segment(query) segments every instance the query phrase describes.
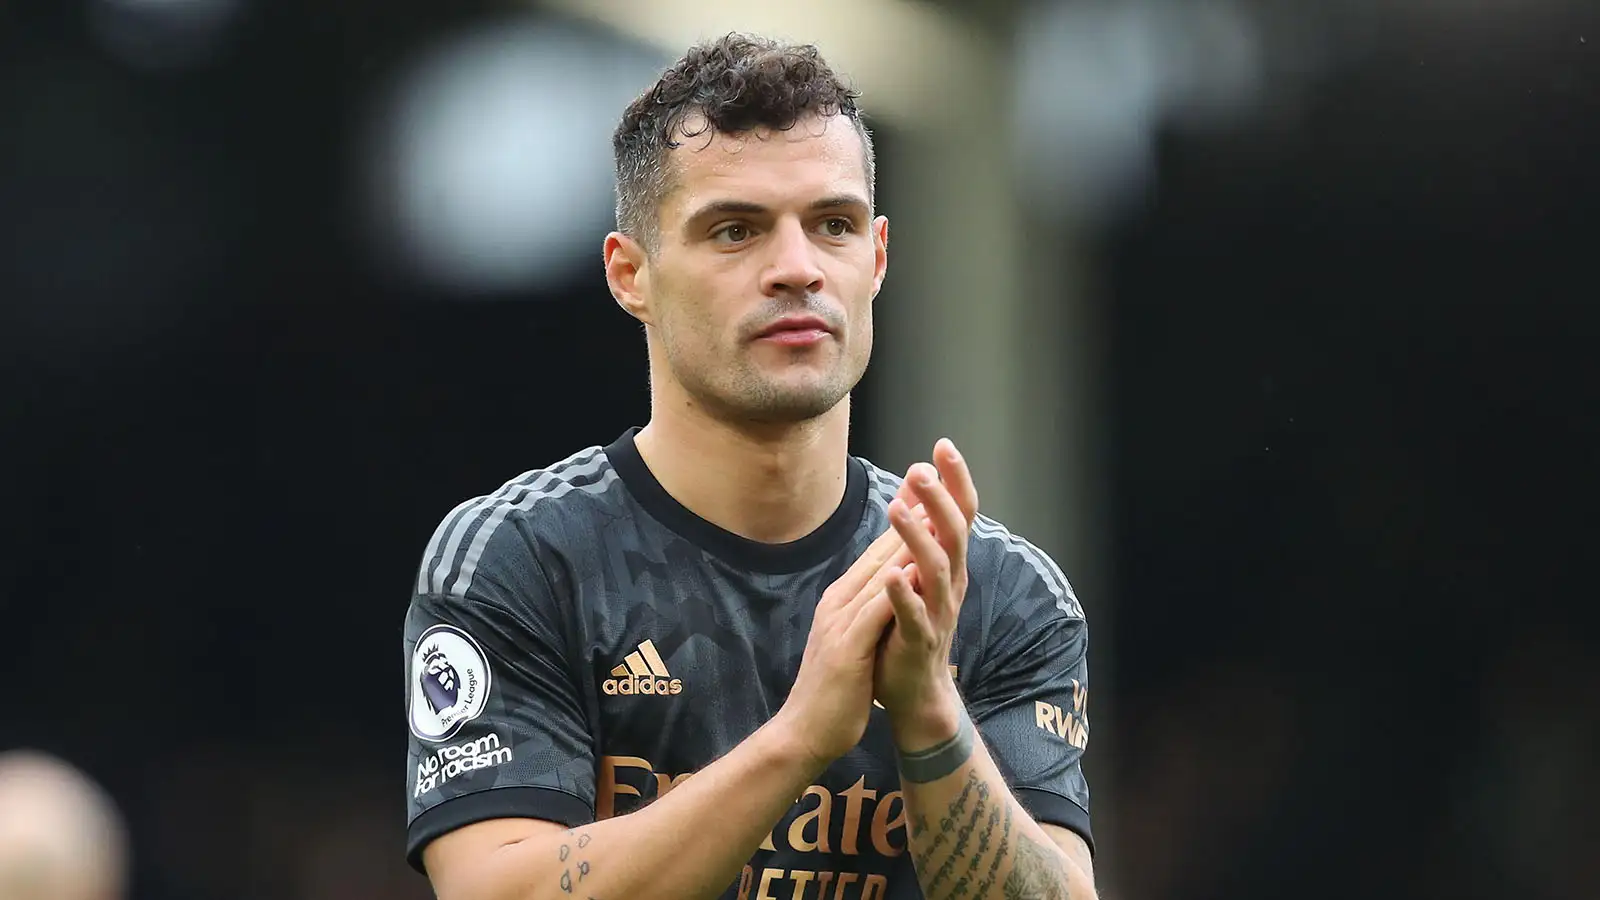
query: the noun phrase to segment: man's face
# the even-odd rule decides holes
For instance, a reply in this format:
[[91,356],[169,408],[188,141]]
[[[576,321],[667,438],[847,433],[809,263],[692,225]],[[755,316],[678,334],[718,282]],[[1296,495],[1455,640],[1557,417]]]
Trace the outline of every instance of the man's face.
[[857,384],[867,365],[873,338],[871,308],[886,269],[887,222],[871,218],[862,139],[848,118],[805,118],[792,130],[690,138],[672,152],[673,187],[659,209],[660,239],[641,283],[650,305],[650,338],[673,378],[714,415],[744,421],[786,423],[814,418],[833,408]]

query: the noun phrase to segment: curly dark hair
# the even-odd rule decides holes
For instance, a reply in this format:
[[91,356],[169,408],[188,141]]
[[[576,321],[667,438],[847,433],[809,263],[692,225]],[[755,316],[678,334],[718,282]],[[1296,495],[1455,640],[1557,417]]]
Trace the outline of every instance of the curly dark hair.
[[871,136],[856,102],[860,95],[844,83],[823,58],[816,46],[786,44],[760,37],[735,33],[695,46],[665,72],[654,85],[627,107],[613,136],[616,177],[616,213],[619,230],[652,249],[656,246],[658,205],[673,186],[668,155],[683,139],[718,134],[739,135],[758,129],[789,130],[805,117],[843,115],[854,125],[863,142],[870,203],[874,184],[874,157]]

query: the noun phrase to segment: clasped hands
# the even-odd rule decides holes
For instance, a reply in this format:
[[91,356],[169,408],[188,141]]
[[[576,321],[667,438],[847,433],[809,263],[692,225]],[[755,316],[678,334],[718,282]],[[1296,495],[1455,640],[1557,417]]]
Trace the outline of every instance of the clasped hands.
[[772,723],[787,745],[796,748],[811,769],[820,770],[861,741],[875,700],[887,711],[896,747],[903,753],[915,753],[951,739],[966,719],[948,667],[955,628],[967,586],[966,554],[969,531],[979,504],[969,469],[951,442],[943,439],[935,446],[933,463],[914,464],[888,510],[891,525],[818,600],[804,653],[788,697]]
[[873,695],[888,713],[897,748],[912,752],[951,738],[960,723],[961,705],[949,667],[953,638],[968,584],[967,549],[970,529],[978,509],[978,498],[971,472],[951,440],[943,439],[934,447],[933,462],[913,464],[888,511],[892,528],[880,540],[891,554],[864,590],[882,589],[892,607],[893,616],[878,642],[873,675]]

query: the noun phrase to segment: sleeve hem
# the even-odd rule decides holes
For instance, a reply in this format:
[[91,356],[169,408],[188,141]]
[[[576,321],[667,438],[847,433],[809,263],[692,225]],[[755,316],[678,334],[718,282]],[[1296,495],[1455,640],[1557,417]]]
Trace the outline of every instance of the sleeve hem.
[[459,796],[432,807],[413,820],[407,830],[406,857],[408,864],[419,873],[426,874],[421,855],[426,846],[438,837],[470,824],[497,818],[528,818],[552,821],[571,827],[589,823],[595,819],[591,805],[566,791],[536,787],[504,787]]
[[1017,788],[1012,791],[1020,804],[1036,821],[1061,826],[1079,835],[1084,840],[1092,856],[1095,850],[1089,813],[1072,800],[1050,791],[1028,788]]

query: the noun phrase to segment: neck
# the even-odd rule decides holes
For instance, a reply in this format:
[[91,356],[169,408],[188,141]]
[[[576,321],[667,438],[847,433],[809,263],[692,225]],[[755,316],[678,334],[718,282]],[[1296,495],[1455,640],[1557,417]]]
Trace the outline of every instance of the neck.
[[849,397],[820,418],[793,424],[734,423],[719,419],[685,396],[673,402],[653,396],[651,421],[636,436],[636,448],[652,473],[672,497],[695,514],[728,531],[754,541],[777,544],[801,539],[822,525],[842,502],[847,480]]

